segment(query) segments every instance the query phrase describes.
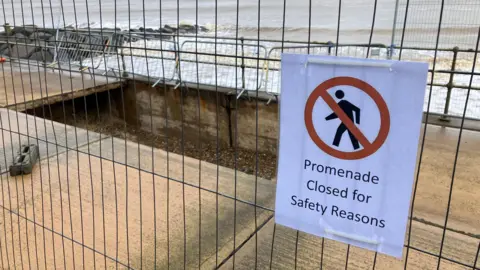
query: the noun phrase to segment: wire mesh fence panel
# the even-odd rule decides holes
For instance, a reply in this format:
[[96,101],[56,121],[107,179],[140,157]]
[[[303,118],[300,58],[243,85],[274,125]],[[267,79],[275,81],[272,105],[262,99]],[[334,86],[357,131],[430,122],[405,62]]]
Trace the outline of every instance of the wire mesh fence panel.
[[[381,269],[480,269],[480,202],[479,161],[480,77],[478,56],[480,35],[480,3],[474,0],[296,1],[184,1],[163,0],[138,2],[99,0],[74,1],[2,0],[1,4],[0,71],[0,269]],[[402,259],[398,259],[275,224],[275,195],[282,79],[282,54],[299,54],[426,62],[429,68],[414,185]],[[28,159],[36,150],[39,158],[33,160],[32,172],[11,173],[11,166]]]
[[[439,38],[439,43],[440,47],[449,47],[458,46],[465,49],[474,48],[476,40],[477,28],[479,23],[480,5],[478,2],[469,0],[450,0],[444,1],[443,8],[439,1],[423,0],[398,0],[397,18],[393,35],[393,44],[400,45],[402,38],[404,46],[415,46],[434,47],[436,43],[436,30],[438,26],[441,13],[442,12],[441,32]],[[405,33],[402,32],[405,27]]]
[[138,40],[129,38],[129,35],[124,36],[129,39],[123,44],[120,50],[120,54],[125,56],[123,60],[126,66],[126,71],[133,74],[152,77],[151,78],[167,80],[173,80],[177,73],[177,58],[178,44],[174,41],[157,39],[147,40],[142,39]]
[[53,52],[53,63],[50,63],[50,66],[57,65],[60,69],[64,69],[68,70],[73,69],[72,66],[81,69],[96,69],[100,67],[105,54],[108,54],[111,50],[110,44],[113,40],[113,34],[102,33],[98,36],[87,31],[82,32],[65,30],[66,31],[60,31],[55,35],[55,40],[51,43],[54,47],[49,49]]
[[269,50],[268,56],[268,60],[266,64],[265,91],[274,95],[279,95],[281,91],[281,64],[280,62],[282,53],[297,54],[304,54],[309,53],[313,55],[330,55],[334,44],[320,45],[307,45],[295,44],[297,45],[286,44],[285,46],[279,47],[274,47]]
[[254,44],[240,40],[236,40],[236,43],[204,40],[199,41],[185,40],[180,47],[180,64],[179,77],[183,82],[235,89],[251,91],[256,91],[261,87],[264,74],[264,65],[267,52],[265,46]]
[[337,53],[338,56],[356,57],[378,59],[387,59],[389,55],[388,50],[385,46],[366,45],[336,45],[331,42],[323,45],[304,45],[296,44],[296,46],[287,46],[291,44],[288,44],[284,46],[271,48],[268,55],[267,70],[265,81],[265,92],[279,96],[281,88],[281,79],[280,75],[281,71],[280,65],[281,53],[298,54],[325,55],[331,55]]

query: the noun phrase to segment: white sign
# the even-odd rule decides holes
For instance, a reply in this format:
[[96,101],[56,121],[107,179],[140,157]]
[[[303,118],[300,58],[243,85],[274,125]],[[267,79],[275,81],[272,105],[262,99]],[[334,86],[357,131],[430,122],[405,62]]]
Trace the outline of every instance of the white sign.
[[282,59],[282,87],[280,103],[280,137],[275,219],[277,223],[312,234],[340,241],[400,258],[402,253],[416,161],[428,69],[428,65],[424,63],[318,56],[283,54]]

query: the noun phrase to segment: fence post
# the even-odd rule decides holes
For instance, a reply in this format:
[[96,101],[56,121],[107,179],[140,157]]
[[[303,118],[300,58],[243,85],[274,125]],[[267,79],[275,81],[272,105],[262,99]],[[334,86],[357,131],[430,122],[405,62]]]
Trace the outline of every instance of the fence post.
[[397,23],[398,12],[399,4],[399,0],[396,0],[395,4],[394,15],[392,30],[391,44],[393,45],[395,42],[396,22]]
[[[178,77],[179,84],[175,87],[175,89],[179,86],[181,87],[182,79],[181,75],[180,56],[180,45],[179,41],[180,41],[178,34],[177,36],[179,38],[176,38],[176,36],[171,37],[173,38],[173,42],[175,57],[175,67],[176,71],[175,72],[177,73]],[[179,89],[181,90],[181,88]]]
[[242,37],[240,38],[241,42],[242,58],[241,62],[242,76],[242,93],[245,89],[245,71],[244,54],[244,38]]
[[[457,47],[457,46],[453,48],[453,57],[452,61],[451,70],[449,81],[447,85],[447,92],[446,101],[444,109],[444,113],[440,119],[442,121],[449,122],[450,120],[448,116],[449,109],[451,97],[451,93],[453,86],[454,72],[456,67],[456,63],[459,47]],[[434,83],[432,80],[432,84]]]
[[391,60],[394,54],[395,45],[392,43],[387,49],[387,59]]
[[331,52],[334,45],[333,42],[329,41],[327,42],[328,48],[328,55],[331,55]]
[[120,52],[121,53],[122,67],[123,70],[122,75],[123,78],[127,78],[128,76],[128,74],[126,70],[126,66],[124,56],[124,54],[123,47]]

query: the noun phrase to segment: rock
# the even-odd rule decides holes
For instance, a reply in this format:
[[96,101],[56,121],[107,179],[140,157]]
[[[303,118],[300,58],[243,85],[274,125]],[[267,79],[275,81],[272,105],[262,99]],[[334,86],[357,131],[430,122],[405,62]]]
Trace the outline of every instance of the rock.
[[97,30],[99,30],[107,32],[120,32],[121,30],[121,29],[117,27],[118,28],[111,28],[106,27],[102,28]]
[[35,30],[36,29],[35,26],[32,26],[28,27],[15,27],[12,29],[12,33],[13,35],[18,34],[23,34],[25,36],[30,36]]
[[32,54],[37,51],[41,50],[43,48],[36,47],[36,45],[31,43],[29,44],[22,44],[14,45],[12,48],[10,56],[14,58],[28,59],[30,56]]
[[29,42],[29,38],[24,35],[25,34],[20,33],[16,33],[8,38],[9,42],[14,43],[25,43]]
[[28,37],[21,33],[17,33],[11,36],[13,38],[17,38],[22,39],[23,38],[24,39]]
[[179,29],[184,31],[188,33],[192,33],[196,32],[196,30],[195,26],[191,25],[184,24],[179,26]]
[[163,28],[159,30],[162,32],[160,33],[167,34],[172,34],[175,32],[170,28]]
[[152,33],[156,31],[152,28],[145,28],[141,27],[135,32],[142,32],[140,33],[148,32],[146,33],[150,32]]
[[57,29],[53,29],[43,28],[41,29],[36,30],[39,32],[49,33],[47,34],[49,34],[53,36],[55,36],[57,32]]
[[8,56],[10,57],[12,54],[12,47],[14,46],[9,46],[8,48],[3,51],[3,55]]
[[208,28],[204,27],[206,26],[201,26],[195,25],[198,32],[199,29],[201,32],[208,32],[209,31]]
[[53,56],[49,51],[41,50],[43,51],[38,51],[31,54],[29,58],[31,60],[47,62],[52,62],[53,60]]
[[176,31],[178,29],[169,25],[164,25],[164,26],[163,30],[164,29],[171,31],[172,33]]
[[39,48],[45,49],[47,45],[47,42],[46,41],[38,40],[32,40],[30,43],[35,45],[37,47],[41,47]]
[[39,27],[37,25],[33,24],[26,24],[28,25],[23,25],[24,29],[25,28],[37,29]]
[[5,43],[4,43],[0,45],[0,55],[8,55],[10,54],[10,50],[12,46],[12,45]]
[[40,40],[48,40],[53,36],[49,33],[45,32],[37,32],[33,33],[29,38],[31,39]]
[[56,38],[57,37],[53,36],[51,37],[46,41],[48,45],[48,46],[53,47],[60,45],[59,44],[59,42],[56,42]]

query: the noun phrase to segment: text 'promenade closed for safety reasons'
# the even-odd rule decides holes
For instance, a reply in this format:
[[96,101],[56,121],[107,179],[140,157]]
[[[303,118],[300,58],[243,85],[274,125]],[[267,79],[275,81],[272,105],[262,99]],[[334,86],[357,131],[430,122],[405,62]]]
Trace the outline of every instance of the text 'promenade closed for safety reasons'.
[[317,56],[283,54],[282,59],[282,89],[280,103],[280,134],[277,189],[275,218],[277,223],[299,230],[398,257],[402,256],[408,212],[414,177],[418,144],[421,128],[423,106],[428,70],[428,65],[424,63]]

